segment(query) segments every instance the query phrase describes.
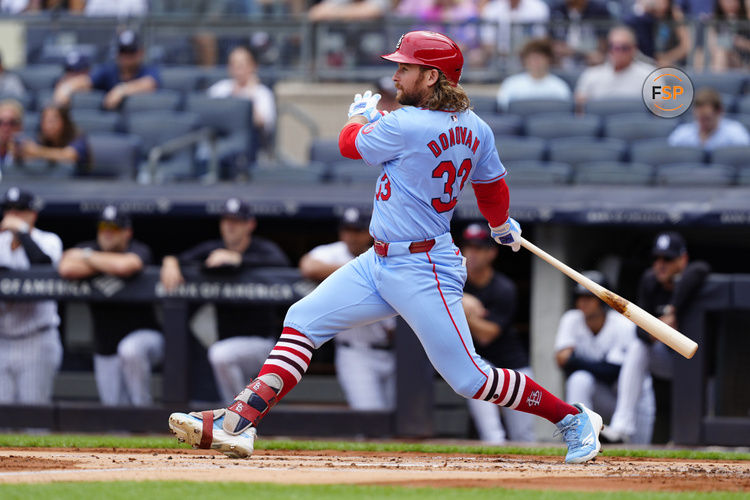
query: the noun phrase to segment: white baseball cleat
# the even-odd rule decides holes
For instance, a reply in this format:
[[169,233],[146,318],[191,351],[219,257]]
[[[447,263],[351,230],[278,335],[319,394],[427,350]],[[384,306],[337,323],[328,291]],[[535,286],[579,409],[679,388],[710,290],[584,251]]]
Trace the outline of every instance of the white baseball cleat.
[[232,458],[247,458],[252,455],[254,448],[254,443],[257,433],[255,427],[249,427],[245,430],[237,434],[230,434],[223,429],[223,423],[226,409],[220,409],[201,412],[183,413],[172,413],[169,418],[169,426],[172,433],[177,437],[178,441],[190,444],[193,448],[212,449],[219,451]]
[[583,463],[596,457],[601,449],[601,444],[599,438],[599,434],[602,428],[602,419],[600,415],[584,406],[583,404],[577,403],[573,405],[579,410],[579,413],[574,415],[568,415],[562,420],[556,424],[558,429],[555,434],[562,434],[565,441],[568,446],[568,451],[565,458],[565,463]]

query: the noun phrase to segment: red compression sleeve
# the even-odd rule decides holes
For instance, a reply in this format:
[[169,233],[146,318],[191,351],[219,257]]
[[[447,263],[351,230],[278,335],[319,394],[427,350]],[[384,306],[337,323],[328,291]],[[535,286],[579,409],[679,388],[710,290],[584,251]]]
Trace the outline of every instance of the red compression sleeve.
[[342,128],[339,137],[339,148],[342,155],[347,158],[354,159],[363,159],[355,147],[355,139],[360,130],[365,125],[358,123],[349,123]]
[[498,181],[487,184],[472,184],[474,189],[478,207],[482,214],[492,227],[496,227],[505,223],[509,216],[509,193],[508,186],[503,178]]

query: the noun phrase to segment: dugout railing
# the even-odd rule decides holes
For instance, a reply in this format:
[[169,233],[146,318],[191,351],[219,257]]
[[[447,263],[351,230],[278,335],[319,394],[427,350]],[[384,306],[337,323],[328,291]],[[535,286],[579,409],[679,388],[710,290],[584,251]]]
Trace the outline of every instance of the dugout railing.
[[[172,293],[167,293],[159,283],[159,269],[152,266],[131,281],[106,276],[77,282],[64,280],[46,266],[25,271],[0,271],[0,300],[30,300],[144,302],[161,305],[167,350],[162,370],[163,389],[161,403],[151,408],[107,407],[92,403],[56,402],[50,406],[35,407],[12,405],[0,406],[0,428],[44,428],[60,431],[108,431],[159,432],[165,430],[166,417],[171,411],[191,409],[189,392],[190,372],[188,349],[188,303],[193,302],[262,303],[270,306],[289,305],[312,289],[313,284],[301,278],[296,269],[255,269],[219,279],[195,269],[185,269],[186,283]],[[750,274],[712,275],[681,320],[683,332],[698,342],[700,347],[693,359],[687,360],[675,355],[675,369],[671,392],[671,440],[678,445],[750,445],[750,404],[745,383],[748,369],[745,362],[750,350],[746,329],[750,306]],[[339,407],[281,405],[264,421],[263,430],[268,435],[340,435],[429,437],[433,435],[433,371],[416,337],[402,321],[394,338],[397,361],[397,404],[393,411],[354,411]]]

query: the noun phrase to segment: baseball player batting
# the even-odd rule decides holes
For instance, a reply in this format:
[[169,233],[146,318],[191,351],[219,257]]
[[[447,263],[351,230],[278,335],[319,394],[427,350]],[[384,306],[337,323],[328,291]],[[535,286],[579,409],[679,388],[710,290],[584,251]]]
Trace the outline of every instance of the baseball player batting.
[[342,156],[362,160],[379,170],[370,229],[375,241],[373,247],[329,276],[313,292],[289,308],[281,337],[258,375],[227,408],[170,416],[169,426],[179,439],[201,448],[214,448],[234,458],[251,455],[257,426],[270,409],[298,383],[308,367],[314,350],[343,330],[400,315],[415,332],[432,364],[458,394],[541,416],[556,424],[568,446],[566,463],[583,463],[597,456],[602,417],[582,405],[565,403],[522,373],[494,367],[476,354],[461,302],[466,273],[463,257],[450,235],[450,222],[460,191],[471,181],[480,211],[489,222],[492,236],[498,243],[520,249],[520,224],[508,217],[509,193],[490,127],[470,110],[469,98],[459,84],[464,58],[455,42],[440,33],[415,31],[403,35],[394,52],[382,58],[399,64],[393,78],[402,108],[383,116],[376,108],[380,95],[356,95],[338,139]]

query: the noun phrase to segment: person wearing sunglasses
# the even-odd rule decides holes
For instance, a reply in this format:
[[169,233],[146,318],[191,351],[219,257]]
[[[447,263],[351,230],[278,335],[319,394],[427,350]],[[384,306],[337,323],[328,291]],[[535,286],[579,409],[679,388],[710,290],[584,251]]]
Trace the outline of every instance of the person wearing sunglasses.
[[[689,262],[687,247],[684,239],[678,232],[668,231],[657,235],[652,248],[652,265],[641,277],[638,294],[638,305],[648,312],[674,328],[679,329],[681,314],[688,310],[710,271],[709,264],[699,261]],[[655,342],[652,336],[639,327],[637,333],[638,339],[632,342],[625,355],[620,371],[618,382],[616,407],[610,425],[605,427],[601,434],[603,442],[615,443],[628,442],[636,433],[636,413],[644,382],[650,372],[654,377],[668,380],[672,378],[672,368],[676,353],[660,342]]]
[[19,102],[13,99],[0,100],[0,168],[8,167],[16,163],[18,153],[17,149],[19,136],[22,130],[23,116],[24,112],[23,108]]
[[[54,377],[62,361],[62,348],[58,329],[60,321],[55,300],[10,300],[0,302],[0,404],[50,404]],[[0,269],[26,270],[33,266],[56,265],[62,253],[62,241],[56,234],[38,229],[36,225],[37,217],[42,205],[41,200],[28,190],[10,186],[0,201],[3,214],[0,224]]]
[[[150,387],[151,369],[164,358],[164,339],[158,328],[153,306],[146,304],[96,302],[90,304],[93,324],[95,350],[94,359],[95,380],[101,402],[108,406],[128,405],[149,406],[152,402]],[[113,205],[107,205],[101,212],[98,220],[96,240],[85,242],[65,251],[58,267],[59,274],[65,279],[85,279],[105,275],[110,283],[135,276],[152,262],[150,249],[144,244],[133,239],[132,222],[128,214]]]

